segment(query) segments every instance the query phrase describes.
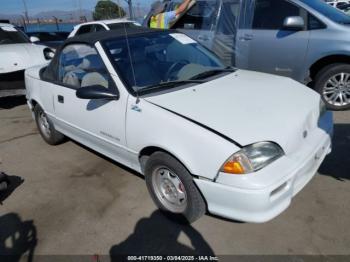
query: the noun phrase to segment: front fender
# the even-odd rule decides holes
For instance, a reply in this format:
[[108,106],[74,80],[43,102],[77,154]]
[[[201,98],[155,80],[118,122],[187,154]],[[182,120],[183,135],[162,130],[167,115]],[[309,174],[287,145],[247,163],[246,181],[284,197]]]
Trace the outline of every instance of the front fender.
[[178,159],[193,175],[204,177],[211,180],[215,178],[220,168],[227,159],[240,148],[214,133],[198,125],[170,112],[141,99],[137,106],[138,110],[135,110],[135,99],[131,98],[128,103],[126,127],[126,139],[128,147],[135,152],[141,152],[144,148],[152,146],[160,148],[168,152]]

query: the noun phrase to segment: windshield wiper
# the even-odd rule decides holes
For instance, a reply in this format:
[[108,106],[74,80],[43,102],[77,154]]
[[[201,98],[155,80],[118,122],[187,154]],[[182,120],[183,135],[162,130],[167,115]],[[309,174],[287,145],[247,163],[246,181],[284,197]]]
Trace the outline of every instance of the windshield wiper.
[[205,71],[194,76],[190,78],[190,80],[194,80],[203,79],[212,76],[222,73],[227,72],[235,72],[236,70],[235,68],[231,67],[227,67],[225,68],[218,69],[214,69],[206,71]]
[[179,86],[186,84],[193,83],[204,83],[204,81],[200,80],[191,79],[189,80],[181,80],[162,82],[157,84],[146,86],[139,90],[139,91],[143,92],[147,92],[153,90],[165,87],[167,88],[171,88]]

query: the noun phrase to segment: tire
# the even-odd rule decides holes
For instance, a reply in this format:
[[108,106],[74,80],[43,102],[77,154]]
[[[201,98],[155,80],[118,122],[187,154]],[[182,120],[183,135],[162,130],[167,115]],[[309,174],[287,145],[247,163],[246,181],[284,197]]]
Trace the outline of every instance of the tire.
[[325,67],[316,75],[314,89],[320,94],[328,109],[336,111],[345,110],[350,109],[350,64],[336,63],[338,64],[332,64]]
[[[148,190],[154,202],[162,212],[172,219],[176,219],[179,222],[191,223],[197,220],[206,213],[206,204],[201,194],[197,188],[190,173],[188,171],[178,160],[168,154],[161,152],[156,152],[150,156],[146,163],[145,170],[145,177]],[[177,198],[172,198],[171,194],[177,195]],[[171,188],[171,192],[165,190],[165,188]],[[178,203],[176,204],[171,204],[171,201]],[[176,199],[178,201],[172,201]],[[159,186],[161,184],[164,186]]]
[[34,114],[37,127],[44,141],[51,145],[57,145],[65,141],[65,136],[59,132],[55,129],[53,124],[44,111],[38,104],[34,108]]

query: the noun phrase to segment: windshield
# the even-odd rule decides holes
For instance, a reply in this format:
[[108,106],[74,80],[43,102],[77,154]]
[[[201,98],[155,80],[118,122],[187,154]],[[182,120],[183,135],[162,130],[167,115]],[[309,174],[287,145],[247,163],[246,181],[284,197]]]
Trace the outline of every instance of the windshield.
[[0,27],[0,45],[11,44],[30,43],[29,39],[23,33],[19,31],[13,27],[7,26],[4,26]]
[[335,8],[324,2],[319,0],[301,0],[303,3],[309,6],[328,18],[337,23],[344,24],[350,24],[350,17],[341,11],[336,8]]
[[204,72],[211,72],[208,77],[220,72],[220,70],[225,71],[225,67],[219,59],[211,52],[184,34],[178,33],[172,33],[164,32],[156,32],[125,38],[120,38],[106,41],[104,44],[116,69],[128,86],[132,88],[134,92],[143,91],[149,87],[170,82],[175,82],[180,83],[184,81],[188,81],[199,76]]

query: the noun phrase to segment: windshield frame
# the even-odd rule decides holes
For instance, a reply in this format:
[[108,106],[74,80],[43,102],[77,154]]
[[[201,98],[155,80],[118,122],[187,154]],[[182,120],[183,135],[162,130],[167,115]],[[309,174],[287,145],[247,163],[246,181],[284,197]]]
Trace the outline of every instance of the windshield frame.
[[[126,35],[122,36],[106,39],[99,42],[101,45],[113,68],[117,74],[117,76],[120,80],[129,93],[135,97],[140,96],[148,96],[160,93],[168,92],[171,89],[171,92],[192,86],[202,84],[200,83],[185,83],[182,85],[176,86],[175,88],[167,88],[163,90],[158,90],[151,92],[147,91],[147,89],[143,89],[135,90],[133,86],[132,86],[126,81],[125,77],[118,67],[113,61],[113,57],[112,54],[107,46],[107,43],[117,40],[124,40]],[[128,39],[141,37],[147,35],[157,34],[161,33],[162,34],[167,34],[169,35],[175,33],[185,34],[177,30],[165,30],[157,31],[159,30],[151,32],[135,34],[128,36]],[[202,45],[196,41],[200,47],[204,49],[208,52],[216,59],[222,63],[223,67],[222,69],[226,69],[225,65],[219,57],[212,51],[206,47]],[[222,76],[224,74],[228,74],[228,72],[222,72],[222,73],[208,77],[205,82],[208,82]],[[165,83],[167,82],[162,82]]]
[[[8,26],[0,26],[1,33],[8,34],[16,34],[24,41],[20,42],[6,43],[4,44],[0,43],[0,45],[7,45],[22,44],[26,44],[31,43],[31,42],[27,36],[21,31],[16,28],[16,27],[10,25]],[[2,28],[7,27],[13,29],[13,31],[7,31]],[[14,41],[12,40],[14,39],[10,38],[11,41]],[[1,42],[1,38],[0,40]],[[17,38],[16,40],[18,40]]]
[[350,17],[340,10],[336,8],[331,6],[327,3],[319,0],[298,0],[309,9],[310,9],[315,12],[336,23],[341,25],[345,25],[350,24]]

